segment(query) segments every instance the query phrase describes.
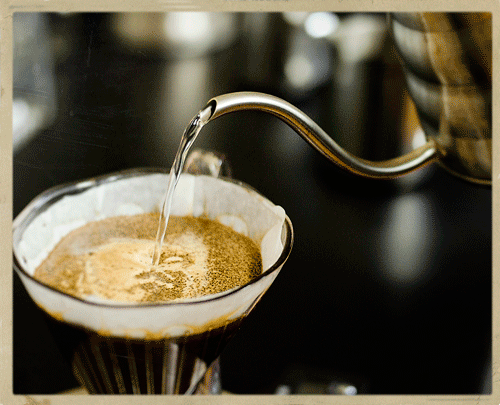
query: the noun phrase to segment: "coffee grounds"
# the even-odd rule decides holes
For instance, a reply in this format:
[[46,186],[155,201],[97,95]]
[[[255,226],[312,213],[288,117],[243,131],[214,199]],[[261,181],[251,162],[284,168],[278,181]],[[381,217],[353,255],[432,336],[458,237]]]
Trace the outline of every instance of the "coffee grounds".
[[115,217],[89,223],[73,231],[64,237],[35,272],[35,277],[46,284],[76,297],[85,298],[91,296],[117,301],[136,302],[163,302],[218,293],[245,284],[262,272],[262,262],[259,247],[249,238],[236,232],[230,228],[208,218],[181,217],[171,216],[158,266],[152,267],[151,260],[158,225],[159,213]]

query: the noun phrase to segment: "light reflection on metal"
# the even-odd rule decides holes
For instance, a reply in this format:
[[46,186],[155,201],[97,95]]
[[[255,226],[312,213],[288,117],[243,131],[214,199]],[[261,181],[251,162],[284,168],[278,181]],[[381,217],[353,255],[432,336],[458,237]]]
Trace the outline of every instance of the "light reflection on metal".
[[131,49],[139,49],[143,51],[160,51],[165,58],[172,58],[176,60],[183,58],[193,58],[207,55],[218,50],[225,49],[235,41],[239,31],[237,13],[191,12],[145,13],[133,13],[117,13],[112,15],[111,31],[121,44]]
[[194,44],[198,42],[212,42],[214,39],[214,30],[210,30],[210,18],[208,14],[203,12],[175,12],[175,13],[166,13],[163,23],[163,29],[166,38],[175,43]]
[[425,133],[421,127],[418,127],[414,133],[413,136],[412,141],[412,145],[413,149],[415,149],[422,146],[426,143]]
[[296,27],[300,27],[304,23],[307,18],[309,14],[308,12],[284,12],[283,15],[284,20],[291,25]]
[[287,81],[295,88],[307,88],[313,82],[316,75],[316,71],[312,61],[304,55],[298,54],[293,54],[285,63],[284,67],[284,71]]
[[54,52],[51,40],[48,16],[41,13],[15,13],[13,19],[13,103],[12,107],[13,123],[12,135],[14,153],[18,151],[34,137],[39,129],[51,123],[55,116],[56,104],[56,84],[54,80]]
[[339,26],[340,21],[337,15],[333,13],[323,12],[315,12],[308,15],[304,22],[304,29],[311,37],[316,38],[322,38],[331,35],[336,31]]
[[380,240],[379,256],[378,258],[381,262],[383,274],[386,280],[397,287],[411,287],[425,280],[432,270],[432,257],[429,256],[431,252],[436,250],[436,245],[439,241],[434,231],[437,227],[437,216],[433,214],[434,208],[424,195],[413,193],[399,197],[392,202],[385,217],[385,221]]

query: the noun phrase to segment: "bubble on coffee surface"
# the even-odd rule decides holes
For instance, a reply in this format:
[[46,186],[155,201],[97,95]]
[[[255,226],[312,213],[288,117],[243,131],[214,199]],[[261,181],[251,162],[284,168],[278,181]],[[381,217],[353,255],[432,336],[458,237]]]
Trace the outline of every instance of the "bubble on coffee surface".
[[65,236],[36,270],[35,277],[50,286],[74,296],[92,301],[107,300],[118,302],[161,302],[198,297],[221,292],[245,284],[262,272],[262,262],[259,247],[250,239],[215,221],[204,218],[184,217],[172,217],[162,249],[159,264],[152,267],[151,258],[154,247],[159,214],[139,214],[135,215],[114,217],[89,223]]

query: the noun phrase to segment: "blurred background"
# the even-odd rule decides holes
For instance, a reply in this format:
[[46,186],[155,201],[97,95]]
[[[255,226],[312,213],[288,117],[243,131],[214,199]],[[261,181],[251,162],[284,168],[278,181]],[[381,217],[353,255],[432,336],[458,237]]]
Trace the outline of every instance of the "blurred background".
[[[246,182],[286,210],[293,223],[296,237],[293,252],[278,278],[221,356],[222,389],[234,394],[491,394],[492,244],[491,189],[457,179],[435,165],[396,180],[374,180],[357,177],[329,163],[280,120],[260,112],[243,112],[222,117],[204,127],[194,146],[223,153],[231,163],[234,178]],[[14,13],[13,143],[14,147],[14,217],[40,192],[58,184],[131,167],[171,165],[184,128],[212,96],[235,91],[260,91],[280,96],[304,111],[347,150],[365,159],[380,160],[395,157],[423,143],[423,131],[406,88],[404,76],[385,13],[235,13],[175,12],[151,14]],[[64,363],[39,312],[14,274],[14,393],[56,393],[77,387],[69,365]]]

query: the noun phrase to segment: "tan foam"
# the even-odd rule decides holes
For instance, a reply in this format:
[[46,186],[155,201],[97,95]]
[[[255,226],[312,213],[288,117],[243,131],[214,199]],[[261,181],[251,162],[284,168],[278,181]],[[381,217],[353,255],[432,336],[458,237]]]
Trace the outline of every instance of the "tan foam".
[[89,223],[64,237],[35,272],[35,277],[41,281],[69,294],[82,298],[96,297],[123,302],[162,302],[187,298],[193,298],[223,291],[246,283],[262,271],[260,251],[256,244],[248,238],[217,222],[202,218],[184,217],[171,217],[162,251],[159,266],[150,265],[159,218],[159,214],[142,214],[137,215],[115,217]]

